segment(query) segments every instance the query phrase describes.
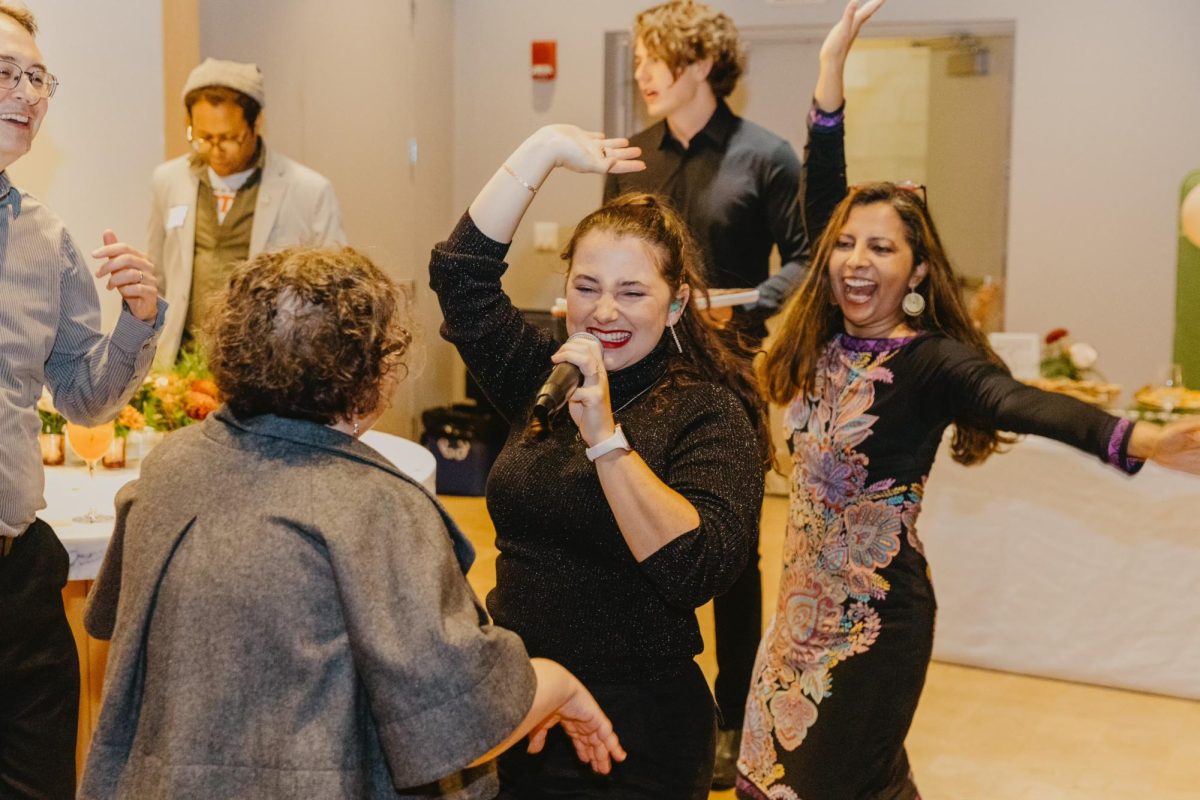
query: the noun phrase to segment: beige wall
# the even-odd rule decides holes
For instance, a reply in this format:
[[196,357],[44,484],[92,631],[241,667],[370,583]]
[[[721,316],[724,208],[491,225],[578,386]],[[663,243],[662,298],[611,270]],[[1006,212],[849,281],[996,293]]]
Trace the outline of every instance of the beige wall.
[[990,70],[988,75],[964,77],[948,76],[946,68],[952,49],[931,50],[928,126],[928,151],[937,155],[929,160],[926,182],[940,233],[955,268],[960,274],[978,277],[1004,275],[1008,222],[1007,192],[1011,121],[1007,111],[1012,104],[1013,40],[1007,37],[982,37],[982,41],[990,52]]
[[[335,185],[350,243],[366,253],[395,278],[416,285],[415,311],[423,342],[411,360],[417,374],[400,388],[393,411],[381,422],[381,428],[412,435],[412,419],[421,409],[444,402],[455,386],[452,353],[436,334],[440,318],[425,278],[430,246],[449,231],[455,217],[451,206],[452,52],[453,5],[441,0],[406,2],[367,0],[335,6],[313,0],[207,0],[200,7],[200,55],[258,62],[265,74],[264,133],[270,145],[326,175]],[[409,164],[409,137],[418,141],[418,163]]]
[[190,149],[185,137],[187,116],[181,97],[182,89],[190,72],[200,62],[199,21],[198,0],[161,0],[163,53],[164,159],[171,159],[187,153]]
[[[162,21],[160,0],[91,0],[79,3],[47,0],[27,0],[26,5],[36,14],[39,26],[38,44],[48,67],[61,81],[31,151],[8,170],[15,184],[41,199],[62,218],[85,254],[100,245],[103,229],[110,228],[132,244],[144,244],[149,205],[149,175],[163,154],[162,103]],[[114,325],[120,302],[118,296],[99,287],[105,326]]]
[[[1006,21],[1016,24],[1008,251],[1008,329],[1040,331],[1062,325],[1100,350],[1102,370],[1112,379],[1133,387],[1150,379],[1155,365],[1169,359],[1172,333],[1177,186],[1183,173],[1199,164],[1200,102],[1200,49],[1194,43],[1200,24],[1200,4],[1190,0],[971,0],[906,0],[890,3],[871,24],[875,33],[901,36],[910,27],[941,26],[951,33],[954,21]],[[597,128],[602,122],[603,31],[625,28],[645,2],[562,0],[455,0],[455,208],[463,208],[505,155],[534,127],[559,119]],[[556,174],[534,203],[529,218],[572,225],[596,203],[600,193],[600,180]],[[507,284],[519,304],[542,304],[554,295],[560,282],[548,258],[531,254],[529,226],[517,235]],[[775,5],[756,0],[715,2],[744,26],[829,25],[842,3]],[[559,80],[537,95],[528,76],[529,41],[543,38],[558,39]]]

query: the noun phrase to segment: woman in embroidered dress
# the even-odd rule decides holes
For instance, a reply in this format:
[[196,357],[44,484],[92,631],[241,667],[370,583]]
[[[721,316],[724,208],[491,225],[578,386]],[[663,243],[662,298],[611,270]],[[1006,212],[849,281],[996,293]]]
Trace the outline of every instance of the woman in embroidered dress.
[[[1160,427],[1122,420],[1069,397],[1042,392],[1015,381],[965,313],[949,263],[921,194],[899,185],[880,183],[854,187],[831,215],[804,286],[796,295],[761,373],[770,400],[785,404],[792,459],[791,502],[778,604],[758,652],[739,761],[739,797],[776,800],[917,799],[904,744],[930,660],[936,602],[915,524],[927,476],[946,426],[954,423],[953,457],[964,465],[982,462],[1007,439],[1000,431],[1037,434],[1061,440],[1133,474],[1147,458],[1171,468],[1200,474],[1200,419]],[[832,177],[845,183],[842,120],[842,66],[864,13],[880,3],[852,3],[823,46],[806,165],[808,180],[825,186]],[[827,213],[809,203],[808,220],[819,227]]]

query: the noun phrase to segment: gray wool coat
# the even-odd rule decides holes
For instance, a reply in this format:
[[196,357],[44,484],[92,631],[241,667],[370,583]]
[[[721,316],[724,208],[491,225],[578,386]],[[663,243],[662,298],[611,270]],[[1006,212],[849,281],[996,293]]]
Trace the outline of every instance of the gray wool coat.
[[172,434],[145,459],[140,477],[118,493],[115,532],[86,610],[85,625],[93,636],[112,639],[102,708],[82,780],[80,798],[332,798],[446,797],[461,800],[493,797],[498,788],[491,766],[457,772],[506,737],[531,707],[536,682],[525,649],[515,633],[491,626],[463,574],[471,556],[469,546],[436,500],[365,444],[319,424],[270,416],[239,420],[223,408],[201,424]]

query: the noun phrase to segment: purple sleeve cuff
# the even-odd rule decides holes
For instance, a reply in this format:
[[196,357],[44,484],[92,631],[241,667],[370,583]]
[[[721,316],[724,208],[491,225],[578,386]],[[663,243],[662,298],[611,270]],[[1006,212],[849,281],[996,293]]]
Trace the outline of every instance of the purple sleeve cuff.
[[808,118],[809,128],[830,129],[839,127],[844,123],[845,113],[845,102],[836,110],[832,112],[826,112],[820,109],[814,101],[810,108]]
[[1145,463],[1143,459],[1134,458],[1128,455],[1128,445],[1133,429],[1133,422],[1122,418],[1116,421],[1109,439],[1105,461],[1130,475],[1137,473]]

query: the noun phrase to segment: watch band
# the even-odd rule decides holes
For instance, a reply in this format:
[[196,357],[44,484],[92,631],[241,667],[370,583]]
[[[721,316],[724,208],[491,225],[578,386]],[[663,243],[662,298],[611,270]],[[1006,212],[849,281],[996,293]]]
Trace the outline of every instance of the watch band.
[[631,451],[632,449],[619,424],[615,426],[614,432],[611,436],[591,447],[585,449],[585,454],[589,460],[593,462],[602,456],[614,450],[619,449]]

